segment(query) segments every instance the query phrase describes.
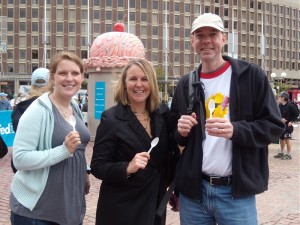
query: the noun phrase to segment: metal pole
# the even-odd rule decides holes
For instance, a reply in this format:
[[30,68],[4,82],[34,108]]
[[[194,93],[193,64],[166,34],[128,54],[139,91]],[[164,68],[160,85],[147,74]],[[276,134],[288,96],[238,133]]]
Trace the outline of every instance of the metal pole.
[[46,2],[48,1],[44,0],[44,45],[43,60],[43,67],[46,68],[46,59],[47,55],[46,57],[47,53],[47,27],[46,12],[46,5],[47,3]]
[[90,44],[90,13],[89,0],[87,2],[88,11],[86,12],[88,12],[87,17],[88,17],[87,20],[87,59],[89,58],[90,50],[89,48]]
[[128,33],[130,33],[130,0],[128,0],[128,14],[127,18],[128,22]]
[[168,38],[167,21],[167,1],[165,1],[165,95],[164,97],[167,102],[167,87],[168,71],[168,59],[167,61],[168,57]]
[[232,7],[232,57],[235,58],[234,55],[234,51],[235,51],[234,47],[235,43],[233,42],[235,42],[234,37],[234,11]]

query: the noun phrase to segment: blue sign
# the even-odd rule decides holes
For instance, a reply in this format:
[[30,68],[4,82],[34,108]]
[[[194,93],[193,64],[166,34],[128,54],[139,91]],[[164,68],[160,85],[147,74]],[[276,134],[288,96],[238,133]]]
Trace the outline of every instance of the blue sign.
[[13,145],[14,138],[15,136],[15,132],[13,131],[12,122],[11,118],[12,110],[8,110],[6,111],[0,111],[0,134],[8,147],[14,146]]
[[94,119],[99,120],[101,117],[102,113],[105,109],[105,82],[96,82],[95,85],[95,100]]

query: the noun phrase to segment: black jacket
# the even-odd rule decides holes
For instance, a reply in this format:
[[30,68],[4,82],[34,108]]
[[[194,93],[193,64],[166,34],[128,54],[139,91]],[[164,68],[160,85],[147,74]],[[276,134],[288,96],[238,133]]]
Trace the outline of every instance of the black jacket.
[[[269,84],[268,78],[264,73],[257,65],[234,59],[224,56],[225,60],[229,61],[232,67],[232,76],[230,88],[230,119],[234,128],[234,132],[231,140],[233,144],[232,151],[232,196],[235,198],[257,194],[267,190],[268,186],[269,173],[268,160],[268,145],[278,138],[283,130],[284,124],[282,123],[278,105]],[[177,187],[182,194],[192,198],[201,198],[201,177],[203,152],[202,145],[202,134],[200,120],[197,118],[199,124],[192,128],[191,132],[188,137],[184,138],[180,136],[177,130],[177,122],[181,115],[187,114],[188,103],[189,75],[185,75],[179,81],[174,94],[171,109],[171,126],[177,143],[185,147],[182,154],[176,170],[176,183]],[[197,115],[200,110],[199,102],[194,106],[193,110]],[[197,74],[201,68],[201,64],[198,69]],[[204,102],[203,95],[201,101]]]
[[124,106],[120,103],[115,106],[103,112],[100,125],[97,129],[91,164],[91,173],[97,178],[102,180],[96,215],[96,224],[106,225],[161,225],[165,224],[165,216],[159,217],[155,215],[158,206],[167,188],[166,163],[169,146],[169,138],[167,126],[168,110],[167,106],[161,107],[154,113],[151,114],[151,129],[153,137],[159,137],[159,142],[157,146],[152,149],[150,160],[144,170],[139,170],[129,178],[126,177],[126,168],[136,153],[149,150],[151,139],[145,130],[131,110],[129,106]]

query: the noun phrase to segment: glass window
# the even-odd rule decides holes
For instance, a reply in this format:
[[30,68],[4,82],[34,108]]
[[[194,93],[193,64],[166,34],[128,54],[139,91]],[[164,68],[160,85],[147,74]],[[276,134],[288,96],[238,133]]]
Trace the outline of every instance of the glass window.
[[76,27],[75,23],[69,23],[69,32],[75,33],[76,31]]
[[63,23],[61,22],[57,22],[56,27],[56,31],[59,32],[63,32]]
[[75,9],[69,9],[69,20],[75,20],[76,18],[76,14]]
[[180,48],[180,42],[177,40],[175,40],[174,43],[174,49],[175,49],[179,50]]
[[38,59],[38,50],[32,50],[32,59]]
[[63,41],[63,37],[61,36],[57,36],[56,39],[56,43],[57,47],[63,47],[64,45]]
[[86,10],[81,10],[81,19],[85,19],[85,21],[88,17],[88,11]]
[[20,8],[20,18],[26,18],[26,9],[24,8]]
[[36,36],[32,36],[32,43],[31,44],[35,46],[38,46],[38,37]]
[[180,28],[174,28],[174,37],[179,37],[180,35]]
[[26,59],[26,50],[24,49],[20,49],[19,52],[19,58],[22,59]]
[[117,19],[118,21],[122,21],[124,17],[124,11],[118,11],[117,14]]
[[158,22],[158,14],[152,14],[152,24],[157,24]]
[[152,35],[158,36],[156,35],[158,35],[158,27],[156,26],[152,26]]
[[63,0],[56,0],[56,4],[59,5],[63,5]]
[[147,22],[147,13],[141,13],[141,22]]
[[156,52],[152,52],[151,55],[151,59],[153,62],[157,62],[158,60],[158,53]]
[[69,44],[69,47],[75,47],[76,45],[76,40],[74,36],[69,36],[68,40]]
[[38,22],[32,22],[32,32],[38,32]]
[[107,11],[105,12],[106,16],[106,20],[112,20],[112,12],[111,11]]
[[75,1],[77,0],[67,0],[69,1],[69,5],[75,5]]
[[20,4],[26,4],[26,0],[20,0]]
[[185,41],[185,48],[186,50],[190,50],[190,41]]
[[135,17],[135,13],[134,12],[130,12],[130,21],[135,21],[136,20]]
[[147,9],[147,0],[141,0],[141,9]]
[[184,8],[185,6],[185,12],[190,12],[190,4],[186,3],[185,2]]
[[19,46],[22,47],[27,47],[26,42],[27,44],[27,41],[26,36],[19,36]]
[[100,20],[100,11],[98,10],[94,10],[93,12],[93,16],[94,20]]
[[98,24],[94,23],[93,26],[93,33],[100,33],[100,24]]
[[152,48],[158,49],[156,48],[158,48],[158,40],[156,39],[152,39]]
[[14,18],[14,12],[13,8],[8,8],[7,11],[7,17],[10,18]]
[[95,0],[93,1],[94,5],[95,6],[100,6],[100,0]]
[[81,0],[81,5],[87,6],[87,0]]
[[112,1],[110,0],[106,0],[106,7],[111,7],[112,5]]
[[179,2],[175,2],[174,5],[174,11],[179,12],[180,10],[180,3]]
[[64,14],[64,10],[62,9],[56,9],[56,17],[57,21],[61,20],[62,22]]
[[26,32],[26,22],[20,22],[19,25],[20,32]]
[[13,36],[9,36],[8,34],[7,39],[7,45],[13,45],[14,44],[14,40]]
[[154,9],[158,9],[158,2],[159,1],[155,0],[153,2],[152,8]]
[[135,5],[136,1],[134,0],[130,0],[130,8],[135,8],[136,6]]
[[122,0],[118,0],[117,3],[117,7],[124,7],[124,1]]
[[32,18],[38,18],[39,17],[38,10],[37,8],[32,8]]
[[179,25],[180,23],[180,16],[179,15],[175,15],[174,18],[174,25]]

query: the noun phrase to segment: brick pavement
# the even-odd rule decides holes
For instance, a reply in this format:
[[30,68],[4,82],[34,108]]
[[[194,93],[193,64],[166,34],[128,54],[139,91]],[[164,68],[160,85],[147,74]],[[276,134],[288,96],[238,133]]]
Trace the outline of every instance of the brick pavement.
[[[270,175],[269,190],[263,194],[257,195],[257,206],[259,222],[260,225],[293,225],[300,224],[300,199],[299,194],[300,190],[299,181],[299,152],[300,148],[299,142],[300,136],[299,134],[300,126],[298,126],[293,133],[293,138],[292,142],[293,146],[292,151],[293,160],[286,160],[274,159],[273,157],[277,152],[278,144],[270,144],[270,154],[269,158],[270,168]],[[9,201],[10,184],[12,179],[13,174],[10,168],[10,162],[11,150],[6,157],[0,160],[0,225],[9,225],[10,221],[9,218],[10,214],[8,205]],[[91,188],[90,192],[87,196],[87,212],[84,221],[84,225],[90,225],[94,224],[95,218],[95,214],[97,203],[99,187],[101,183],[100,181],[91,176]],[[179,215],[168,208],[167,225],[179,225]],[[93,143],[89,143],[87,150],[87,157],[89,161],[91,156]]]

